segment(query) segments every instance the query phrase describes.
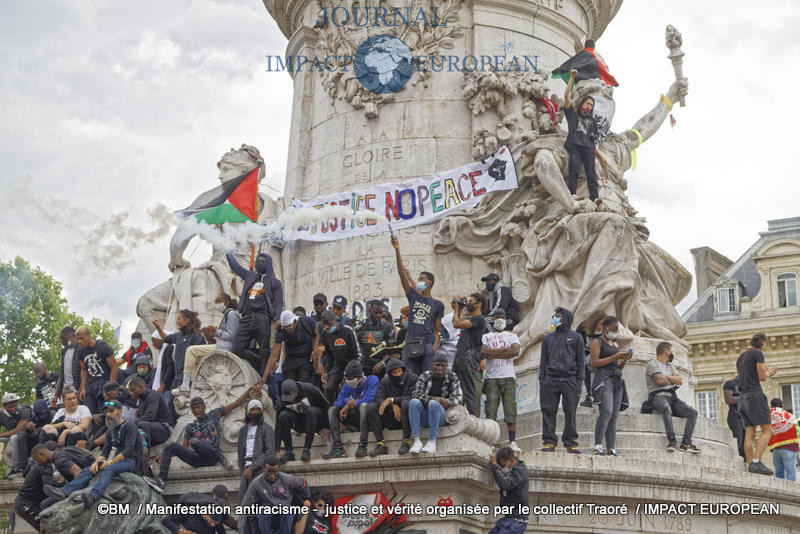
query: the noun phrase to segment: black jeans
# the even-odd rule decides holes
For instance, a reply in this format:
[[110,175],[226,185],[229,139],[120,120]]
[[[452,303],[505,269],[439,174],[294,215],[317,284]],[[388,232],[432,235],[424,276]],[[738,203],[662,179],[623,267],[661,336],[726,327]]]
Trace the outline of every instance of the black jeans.
[[655,411],[661,413],[664,423],[667,439],[672,440],[676,438],[672,416],[686,418],[682,441],[686,444],[691,444],[694,427],[698,416],[698,412],[681,400],[673,399],[671,395],[657,394],[653,398],[652,403]]
[[393,430],[402,428],[403,432],[403,439],[409,439],[411,435],[408,413],[409,400],[404,400],[401,404],[401,419],[399,422],[394,415],[393,404],[389,404],[384,411],[383,415],[379,415],[378,411],[379,405],[376,403],[369,403],[367,410],[367,420],[369,428],[374,434],[376,441],[384,441],[383,429]]
[[365,443],[368,438],[367,409],[369,404],[363,403],[357,407],[349,410],[345,420],[340,420],[339,415],[342,407],[331,406],[328,411],[328,419],[331,432],[331,438],[334,445],[342,446],[341,437],[340,422],[347,427],[358,428],[360,432],[360,442]]
[[734,412],[729,409],[727,420],[727,424],[737,442],[738,452],[742,459],[746,459],[744,448],[744,439],[745,431],[743,423],[738,412]]
[[565,420],[564,430],[562,436],[562,442],[565,447],[578,446],[578,433],[576,427],[576,413],[580,391],[580,386],[575,378],[569,381],[555,381],[545,380],[540,383],[540,403],[542,415],[542,437],[543,443],[556,445],[558,441],[556,434],[556,420],[559,401],[561,402]]
[[13,504],[13,509],[17,516],[29,524],[36,532],[40,532],[40,522],[36,518],[42,509],[41,506],[41,502],[30,499],[24,497],[18,496]]
[[452,370],[457,376],[461,386],[463,403],[467,410],[472,415],[479,416],[477,395],[475,386],[478,364],[467,355],[457,354],[454,360]]
[[305,433],[305,438],[304,449],[310,449],[316,432],[320,430],[324,427],[324,416],[320,408],[307,406],[303,414],[297,413],[290,409],[285,409],[281,410],[277,417],[276,427],[278,444],[283,443],[286,452],[293,452],[292,436],[291,432],[293,429]]
[[189,442],[190,447],[185,447],[181,444],[174,442],[165,446],[162,452],[162,456],[160,466],[159,477],[166,482],[171,462],[173,456],[176,456],[192,467],[206,467],[216,465],[220,459],[221,453],[218,449],[205,442],[192,438]]
[[265,359],[250,350],[251,342],[254,339],[259,349],[268,351],[271,332],[271,324],[270,317],[264,313],[249,313],[242,316],[240,324],[232,345],[231,352],[255,365]]
[[586,149],[566,148],[569,159],[568,187],[571,194],[576,195],[578,179],[578,175],[582,163],[585,170],[587,181],[587,186],[590,199],[594,200],[598,198],[598,185],[595,170],[595,154],[593,149]]
[[338,393],[344,374],[344,369],[348,362],[335,362],[328,372],[327,385],[326,383],[325,395],[332,406],[338,394]]
[[164,422],[150,421],[137,422],[137,426],[140,430],[144,431],[148,438],[148,442],[151,447],[158,445],[167,441],[172,433],[172,429]]
[[284,360],[284,366],[282,369],[283,380],[291,379],[297,382],[305,382],[307,383],[311,381],[312,370],[312,366],[310,362],[296,368],[288,369],[285,367],[286,363]]

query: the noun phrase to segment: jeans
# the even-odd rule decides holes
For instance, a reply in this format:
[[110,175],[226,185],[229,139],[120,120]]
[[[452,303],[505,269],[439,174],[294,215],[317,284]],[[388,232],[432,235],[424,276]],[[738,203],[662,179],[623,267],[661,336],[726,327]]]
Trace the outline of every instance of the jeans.
[[349,409],[347,416],[344,420],[340,420],[339,415],[341,408],[334,406],[330,407],[328,411],[328,418],[332,442],[334,446],[342,446],[341,439],[340,421],[346,426],[358,426],[360,433],[360,442],[366,443],[368,439],[367,409],[370,403],[363,403],[355,409]]
[[746,459],[744,448],[744,427],[740,416],[738,412],[733,412],[729,410],[727,420],[727,424],[737,442],[738,451],[741,458],[744,460]]
[[476,390],[476,374],[478,374],[478,364],[468,354],[457,354],[453,364],[453,371],[457,376],[461,385],[463,402],[469,414],[479,416],[478,397]]
[[217,465],[221,455],[220,451],[207,443],[197,440],[194,438],[190,440],[190,447],[188,448],[178,443],[173,442],[164,447],[161,460],[159,473],[159,477],[166,482],[169,470],[172,457],[176,456],[191,467],[205,467]]
[[[133,459],[128,458],[110,465],[100,472],[100,477],[89,492],[98,500],[103,495],[113,479],[117,474],[125,472],[134,472],[136,467],[136,463]],[[67,496],[76,491],[87,487],[89,482],[95,475],[91,473],[90,467],[85,467],[75,479],[67,484],[62,488]]]
[[36,518],[42,509],[41,507],[41,503],[22,497],[17,497],[13,504],[13,510],[17,516],[29,524],[36,532],[40,532],[40,522]]
[[156,421],[142,421],[137,423],[137,427],[141,430],[144,431],[148,438],[148,442],[151,448],[167,441],[172,433],[172,428],[167,423]]
[[282,373],[276,373],[274,372],[267,377],[267,386],[268,394],[275,405],[280,398],[280,389],[281,385],[284,380],[284,377]]
[[[376,441],[384,441],[384,436],[383,432],[384,428],[389,429],[403,428],[402,439],[408,439],[411,434],[408,411],[409,405],[409,400],[404,400],[401,404],[401,421],[396,420],[393,411],[392,405],[387,406],[382,416],[378,412],[379,405],[376,403],[370,403],[367,409],[367,418],[369,427],[372,431],[375,437]],[[362,433],[362,441],[366,441],[369,438]]]
[[607,380],[606,385],[603,391],[599,407],[599,414],[595,429],[595,445],[602,445],[604,436],[607,449],[615,449],[616,428],[616,424],[621,405],[623,393],[623,388],[614,388],[613,380]]
[[686,418],[682,442],[688,445],[691,444],[694,427],[699,413],[682,401],[672,399],[671,395],[660,394],[656,394],[653,398],[652,404],[655,411],[661,413],[664,423],[666,434],[668,440],[674,440],[676,436],[673,424],[672,416]]
[[421,375],[424,371],[431,370],[434,356],[433,343],[427,343],[425,347],[425,351],[423,355],[417,358],[409,358],[406,349],[403,350],[401,358],[407,369],[417,375]]
[[305,438],[304,449],[310,449],[313,443],[315,433],[323,428],[324,424],[324,415],[321,408],[313,407],[306,407],[303,414],[299,414],[288,408],[284,408],[278,413],[276,425],[276,451],[282,441],[286,452],[293,452],[292,433],[292,429],[305,433]]
[[412,399],[409,403],[408,413],[411,432],[415,438],[419,438],[421,426],[429,428],[429,440],[436,440],[438,433],[438,428],[446,424],[445,409],[438,401],[432,400],[428,401],[427,409],[419,399]]
[[20,433],[19,433],[6,438],[0,438],[0,442],[6,443],[6,447],[10,448],[12,460],[12,467],[22,470],[26,466],[26,462],[28,454],[28,450],[26,440],[21,438]]
[[[254,338],[260,350],[269,349],[269,344],[271,333],[271,326],[270,317],[264,313],[248,313],[241,317],[239,329],[236,334],[230,352],[231,352],[251,363],[254,367],[263,364],[263,358],[249,349],[251,341]],[[177,362],[176,364],[176,378],[177,376]]]
[[256,516],[258,525],[258,534],[271,534],[276,531],[280,534],[291,534],[295,516],[290,514],[283,515],[260,515]]
[[595,154],[593,149],[586,149],[566,148],[569,160],[568,183],[568,187],[572,195],[576,194],[577,189],[578,175],[582,163],[585,170],[587,180],[587,184],[590,200],[594,200],[598,198],[598,185],[595,170]]
[[577,382],[577,377],[566,381],[543,380],[540,384],[540,403],[542,415],[542,440],[544,444],[557,445],[556,425],[558,404],[560,400],[565,420],[564,430],[562,436],[562,442],[565,447],[578,446],[578,434],[576,426],[576,414],[580,392],[580,386]]
[[784,479],[792,481],[795,481],[796,477],[796,468],[797,452],[783,448],[777,448],[772,450],[776,478]]
[[523,534],[527,528],[527,521],[523,521],[513,518],[505,517],[498,520],[488,534]]

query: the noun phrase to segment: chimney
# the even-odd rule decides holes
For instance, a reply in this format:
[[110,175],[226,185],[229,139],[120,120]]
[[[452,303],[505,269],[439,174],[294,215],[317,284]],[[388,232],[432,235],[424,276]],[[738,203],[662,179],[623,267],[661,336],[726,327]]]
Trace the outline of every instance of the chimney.
[[698,296],[707,288],[711,286],[733,263],[731,260],[709,247],[701,247],[690,250],[694,258],[695,270],[695,276]]

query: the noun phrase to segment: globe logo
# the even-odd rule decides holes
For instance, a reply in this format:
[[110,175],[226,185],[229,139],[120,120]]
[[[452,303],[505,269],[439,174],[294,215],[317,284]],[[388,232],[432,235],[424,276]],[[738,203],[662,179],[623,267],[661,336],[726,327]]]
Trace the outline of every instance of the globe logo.
[[405,86],[413,74],[412,55],[410,49],[403,41],[392,35],[383,34],[370,37],[361,44],[354,55],[354,73],[361,84],[368,90],[377,94],[387,94],[397,92]]

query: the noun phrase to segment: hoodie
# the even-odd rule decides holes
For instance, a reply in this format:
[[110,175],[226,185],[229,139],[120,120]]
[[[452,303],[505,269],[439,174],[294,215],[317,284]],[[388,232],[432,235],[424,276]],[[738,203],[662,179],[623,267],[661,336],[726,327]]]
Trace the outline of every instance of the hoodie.
[[519,323],[519,305],[513,298],[511,289],[503,284],[501,281],[498,281],[491,294],[489,300],[489,304],[486,311],[487,315],[491,312],[497,309],[502,309],[506,314],[506,318],[514,324]]
[[562,315],[562,323],[556,330],[545,337],[542,343],[539,377],[540,381],[552,381],[563,382],[575,379],[579,385],[583,382],[585,370],[585,360],[584,343],[581,336],[570,329],[573,319],[572,311],[559,307],[555,310]]
[[[272,259],[268,254],[260,253],[256,258],[256,262],[261,259],[265,260],[267,265],[266,272],[262,274],[254,270],[246,269],[239,264],[232,252],[227,252],[226,257],[231,268],[244,282],[242,292],[240,296],[238,310],[242,313],[252,313],[256,312],[265,313],[273,319],[279,317],[283,309],[284,304],[282,284],[274,275]],[[254,285],[258,283],[263,284],[262,288]]]

